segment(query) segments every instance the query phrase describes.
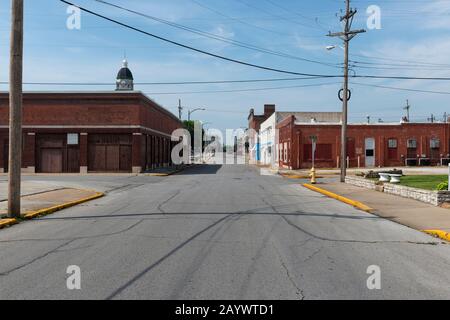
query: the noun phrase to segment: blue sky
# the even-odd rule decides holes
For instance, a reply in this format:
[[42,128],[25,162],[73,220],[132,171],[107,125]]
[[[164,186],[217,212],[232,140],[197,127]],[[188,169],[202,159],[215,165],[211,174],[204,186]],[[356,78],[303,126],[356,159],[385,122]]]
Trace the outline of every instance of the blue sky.
[[[254,51],[204,37],[109,7],[91,0],[71,0],[75,3],[149,32],[214,53],[256,64],[303,73],[338,74],[342,72],[339,66],[343,59],[343,51],[338,47],[331,51],[324,50],[327,45],[341,45],[340,41],[326,36],[329,30],[340,31],[339,14],[345,3],[340,0],[299,1],[289,0],[169,0],[165,1],[149,0],[108,1],[140,12],[227,38],[302,58],[323,62],[331,65],[323,65]],[[114,82],[125,51],[136,82],[163,82],[287,78],[292,76],[252,68],[223,61],[165,43],[83,13],[80,30],[66,29],[67,6],[57,0],[25,0],[25,37],[24,82]],[[366,68],[353,68],[356,74],[450,77],[450,1],[379,0],[355,1],[351,5],[359,10],[353,28],[366,28],[366,8],[377,4],[381,9],[382,28],[359,35],[351,42],[351,59]],[[205,107],[207,111],[196,112],[194,118],[211,123],[211,127],[223,129],[246,126],[248,111],[252,106],[260,114],[265,103],[275,103],[278,111],[340,111],[341,105],[336,93],[341,88],[340,79],[318,79],[278,82],[201,85],[136,85],[135,89],[142,91],[174,113],[180,97],[187,108]],[[349,115],[351,122],[363,122],[369,114],[372,120],[397,121],[401,118],[406,99],[410,100],[412,120],[425,121],[433,113],[439,120],[445,111],[450,112],[450,95],[410,92],[351,84],[352,96]],[[0,81],[8,81],[8,54],[10,19],[10,0],[0,0]],[[450,92],[450,82],[354,79],[353,82],[383,86]],[[68,87],[26,85],[25,90],[111,90],[113,86]],[[236,92],[216,92],[265,88],[267,90]],[[437,65],[417,65],[426,61]],[[311,84],[324,85],[311,87],[298,87]],[[7,90],[7,85],[0,85],[0,90]],[[277,90],[269,88],[291,86]]]

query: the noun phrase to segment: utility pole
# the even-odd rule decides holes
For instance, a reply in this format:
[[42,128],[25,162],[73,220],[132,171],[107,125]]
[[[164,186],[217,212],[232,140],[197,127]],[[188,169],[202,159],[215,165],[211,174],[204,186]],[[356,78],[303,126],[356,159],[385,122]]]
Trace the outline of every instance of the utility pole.
[[346,14],[339,19],[344,25],[344,31],[336,33],[329,33],[328,36],[333,37],[338,37],[344,41],[344,79],[342,101],[343,101],[342,114],[341,144],[340,166],[341,168],[340,182],[345,182],[346,170],[347,162],[346,164],[347,152],[347,132],[348,110],[348,82],[349,60],[349,42],[358,34],[366,31],[362,29],[358,30],[351,30],[354,16],[358,11],[350,8],[350,0],[346,0]]
[[12,218],[20,217],[21,211],[20,194],[21,196],[21,173],[22,141],[22,84],[23,62],[23,0],[12,0],[11,19],[12,24],[11,28],[10,51],[10,83],[9,104],[10,108],[9,123],[9,148],[8,199],[8,216]]
[[178,110],[179,116],[179,120],[181,120],[182,114],[182,110],[183,108],[181,104],[181,99],[179,99]]
[[409,111],[410,109],[409,100],[406,100],[406,105],[403,109],[407,111],[407,122],[410,122],[410,115]]

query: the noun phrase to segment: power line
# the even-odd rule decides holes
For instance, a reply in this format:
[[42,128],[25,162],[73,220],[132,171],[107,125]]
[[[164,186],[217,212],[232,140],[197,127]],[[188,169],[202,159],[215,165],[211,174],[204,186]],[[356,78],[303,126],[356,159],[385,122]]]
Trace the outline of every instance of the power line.
[[316,87],[340,84],[340,82],[328,82],[326,83],[311,84],[301,85],[289,86],[271,87],[255,88],[224,90],[215,90],[193,91],[171,92],[151,92],[145,93],[151,95],[169,95],[190,94],[195,94],[218,93],[224,93],[247,92],[263,91],[272,90],[277,90],[297,88],[312,87]]
[[436,94],[449,95],[450,93],[450,92],[442,91],[436,91],[417,89],[405,88],[388,86],[371,84],[366,84],[355,82],[351,82],[351,84],[363,86],[380,88],[387,89],[405,91],[414,92],[427,93]]
[[228,38],[218,35],[211,33],[205,32],[201,30],[176,23],[149,15],[127,8],[114,4],[108,2],[103,0],[93,0],[95,1],[118,9],[138,15],[164,24],[196,34],[212,39],[256,51],[260,52],[274,55],[287,58],[309,62],[323,65],[337,68],[341,68],[335,63],[328,63],[296,56],[292,55],[282,52],[272,50],[236,40]]
[[[214,84],[222,84],[245,83],[270,82],[287,81],[309,80],[320,79],[325,78],[320,76],[321,77],[304,77],[282,78],[260,79],[227,80],[205,81],[190,81],[168,82],[134,82],[135,85],[191,85]],[[31,85],[46,85],[69,86],[114,86],[116,83],[102,82],[25,82],[22,84]],[[6,81],[0,81],[0,85],[5,85],[10,83]]]
[[285,70],[262,66],[223,56],[216,54],[200,49],[171,40],[143,30],[137,28],[100,14],[65,0],[59,0],[62,2],[69,5],[74,6],[85,12],[103,19],[109,21],[140,33],[172,44],[178,46],[200,53],[220,59],[231,62],[264,70],[287,74],[316,77],[333,78],[341,77],[341,75],[326,75],[314,74],[295,72]]
[[250,4],[242,0],[234,0],[249,7],[253,9],[267,14],[270,16],[274,17],[279,18],[285,21],[299,25],[310,28],[316,28],[316,26],[313,26],[298,22],[294,20],[278,15],[274,14],[271,12],[256,6]]
[[376,60],[390,61],[397,62],[402,62],[410,64],[417,64],[435,66],[445,66],[450,67],[450,64],[445,64],[433,63],[421,61],[408,60],[404,59],[400,59],[389,57],[380,57],[371,55],[355,54],[350,54],[350,56],[354,56],[366,58]]
[[237,18],[229,16],[202,3],[196,0],[189,0],[192,2],[198,5],[199,6],[225,18],[230,19],[245,25],[255,28],[268,32],[281,35],[287,35],[283,33],[282,33],[269,29],[255,25],[251,24],[244,20]]
[[[287,74],[313,77],[332,78],[342,78],[342,75],[335,75],[315,74],[296,72],[258,65],[227,57],[216,54],[200,49],[195,48],[148,32],[129,25],[105,16],[65,0],[59,0],[63,3],[74,6],[85,12],[132,30],[140,33],[172,44],[178,46],[213,57],[238,64],[256,68],[263,70]],[[407,80],[427,80],[446,81],[450,81],[450,77],[419,77],[397,76],[388,76],[366,75],[356,75],[348,77],[355,78],[386,79]]]

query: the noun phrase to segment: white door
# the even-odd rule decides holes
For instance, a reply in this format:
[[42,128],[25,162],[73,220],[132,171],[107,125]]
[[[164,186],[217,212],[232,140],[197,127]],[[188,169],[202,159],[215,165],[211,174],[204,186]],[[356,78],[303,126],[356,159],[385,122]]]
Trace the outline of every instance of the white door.
[[375,165],[375,139],[373,138],[366,138],[365,141],[365,166],[368,167],[374,167]]

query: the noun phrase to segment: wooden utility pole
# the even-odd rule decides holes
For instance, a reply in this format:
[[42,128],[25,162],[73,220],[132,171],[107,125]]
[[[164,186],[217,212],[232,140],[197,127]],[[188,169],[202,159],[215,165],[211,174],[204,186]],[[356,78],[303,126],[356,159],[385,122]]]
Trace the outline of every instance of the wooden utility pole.
[[12,24],[11,28],[10,51],[10,84],[9,103],[10,107],[9,114],[9,170],[8,207],[8,217],[20,217],[21,209],[20,197],[21,193],[21,169],[22,147],[22,84],[23,62],[23,0],[12,0],[12,14],[11,18]]
[[341,22],[344,22],[344,31],[336,33],[329,33],[328,36],[341,38],[344,42],[344,79],[342,99],[343,103],[342,112],[341,144],[340,168],[341,168],[340,182],[345,182],[346,171],[347,165],[346,161],[347,155],[347,132],[348,110],[348,101],[349,97],[348,90],[349,49],[349,43],[357,34],[365,32],[365,30],[351,30],[354,16],[358,11],[350,8],[350,0],[346,0],[346,14],[340,18]]

